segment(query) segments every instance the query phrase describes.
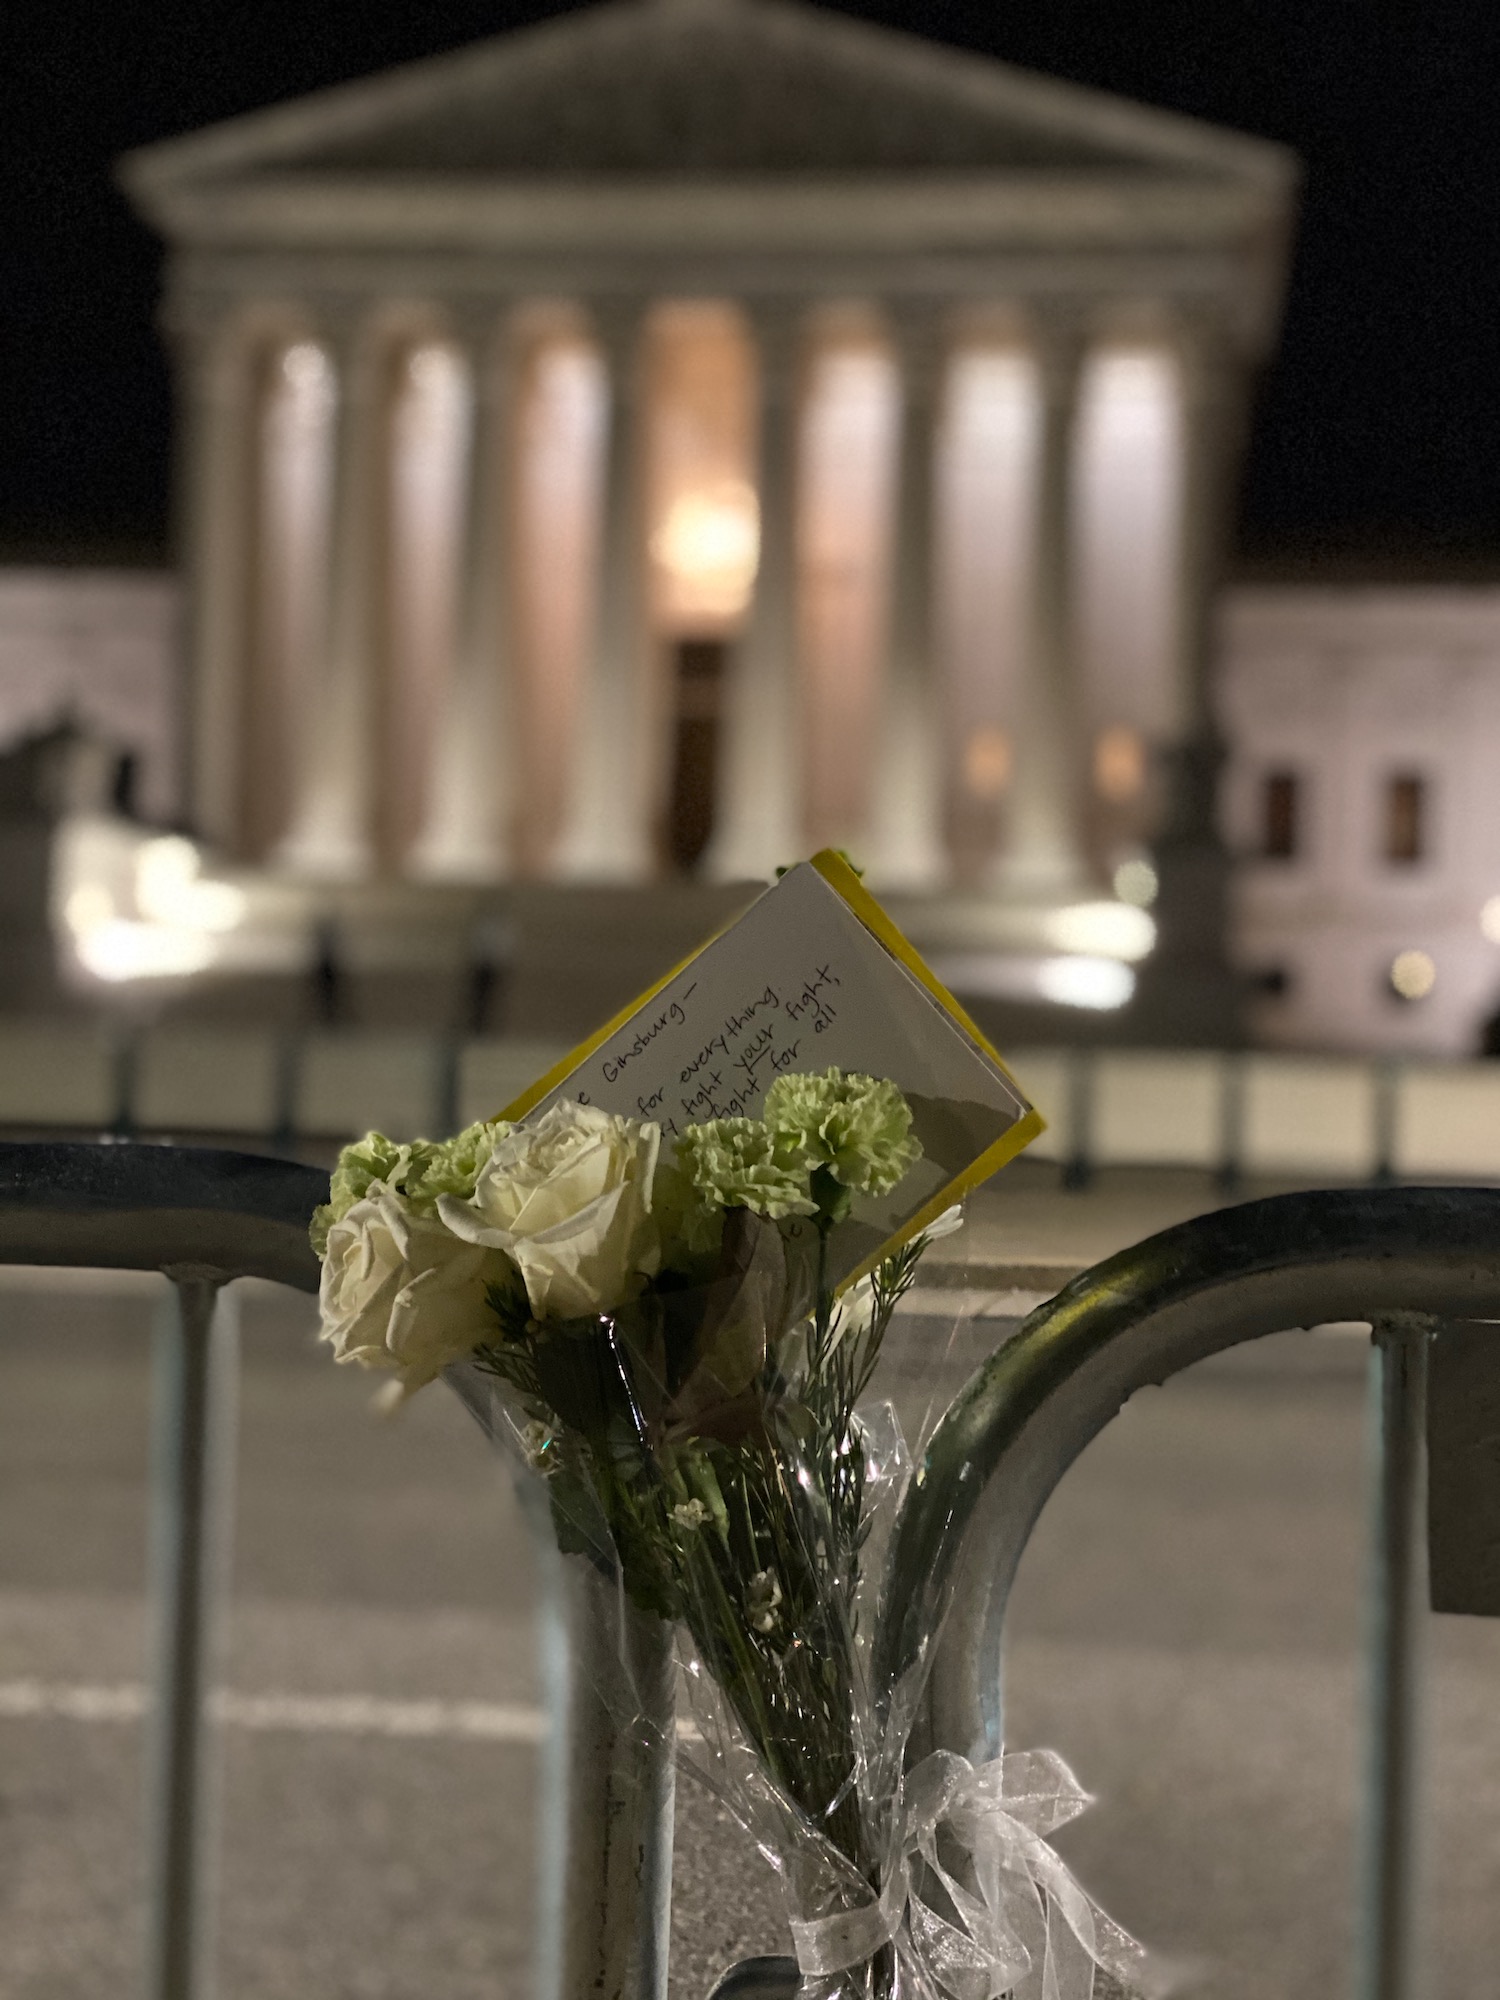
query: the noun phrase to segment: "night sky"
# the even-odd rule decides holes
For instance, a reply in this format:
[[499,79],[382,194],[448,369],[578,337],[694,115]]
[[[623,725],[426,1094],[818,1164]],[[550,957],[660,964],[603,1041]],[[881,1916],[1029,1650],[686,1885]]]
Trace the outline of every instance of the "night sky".
[[[1348,556],[1369,566],[1500,570],[1500,6],[1481,0],[854,0],[841,10],[1289,144],[1304,160],[1306,183],[1281,352],[1260,386],[1240,509],[1241,558],[1249,566]],[[164,360],[153,327],[161,251],[113,186],[111,160],[126,149],[569,9],[525,0],[365,0],[362,6],[151,0],[146,7],[9,0],[0,38],[0,559],[77,555],[160,559],[166,551],[171,413]]]

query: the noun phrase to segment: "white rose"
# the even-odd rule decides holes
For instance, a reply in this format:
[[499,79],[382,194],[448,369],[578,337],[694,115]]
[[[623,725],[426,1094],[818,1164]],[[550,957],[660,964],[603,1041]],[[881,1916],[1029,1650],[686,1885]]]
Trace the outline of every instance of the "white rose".
[[504,1262],[492,1251],[455,1238],[439,1221],[416,1215],[401,1197],[378,1182],[330,1228],[320,1284],[321,1335],[332,1344],[337,1361],[399,1371],[403,1393],[409,1394],[437,1376],[447,1364],[468,1356],[489,1330],[485,1284],[504,1276]]
[[651,1213],[652,1186],[660,1145],[659,1125],[612,1115],[593,1107],[561,1100],[531,1126],[515,1127],[501,1138],[478,1179],[470,1201],[441,1196],[438,1207],[446,1227],[470,1243],[504,1251],[522,1271],[532,1310],[538,1318],[572,1318],[610,1311],[634,1296],[659,1263],[660,1249]]

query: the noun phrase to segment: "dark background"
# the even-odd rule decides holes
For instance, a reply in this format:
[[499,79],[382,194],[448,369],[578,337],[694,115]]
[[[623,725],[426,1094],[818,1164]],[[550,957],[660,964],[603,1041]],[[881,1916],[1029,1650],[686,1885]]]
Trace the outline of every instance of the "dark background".
[[[842,10],[1285,143],[1303,158],[1306,180],[1282,349],[1260,386],[1242,496],[1240,560],[1248,570],[1318,561],[1380,570],[1500,571],[1500,8],[1486,0],[916,0],[847,0]],[[123,150],[569,9],[526,0],[366,0],[362,6],[151,0],[145,7],[11,0],[0,23],[0,556],[160,559],[165,552],[171,439],[168,377],[153,323],[161,252],[112,184],[111,160]]]

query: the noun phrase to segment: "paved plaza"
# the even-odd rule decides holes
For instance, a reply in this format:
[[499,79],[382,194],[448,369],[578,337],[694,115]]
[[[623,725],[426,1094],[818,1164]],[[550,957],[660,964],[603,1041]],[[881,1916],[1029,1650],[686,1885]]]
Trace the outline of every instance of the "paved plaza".
[[[527,1993],[538,1699],[532,1555],[508,1480],[453,1397],[431,1390],[394,1423],[370,1418],[367,1378],[334,1369],[314,1346],[312,1302],[259,1288],[244,1299],[236,1535],[225,1671],[216,1989],[221,2000],[519,2000]],[[1231,2000],[1321,2000],[1347,1990],[1360,1693],[1360,1582],[1364,1540],[1364,1342],[1348,1334],[1284,1337],[1215,1361],[1136,1399],[1072,1472],[1042,1518],[1015,1595],[1007,1675],[1012,1748],[1047,1743],[1064,1753],[1101,1803],[1062,1838],[1069,1857],[1109,1909],[1185,1968],[1184,1994]],[[4,2000],[84,2000],[133,1992],[138,1975],[149,1329],[156,1281],[9,1273],[0,1287],[0,1956]],[[1433,2000],[1491,1992],[1500,1928],[1500,1625],[1440,1619],[1431,1627],[1428,1868]],[[673,2000],[700,2000],[713,1974],[742,1952],[780,1943],[774,1878],[703,1793],[684,1781],[679,1796]],[[988,1263],[1077,1264],[1216,1199],[1208,1185],[1142,1176],[1065,1198],[1041,1169],[1011,1175],[981,1207],[972,1239]],[[900,1327],[889,1380],[902,1405],[950,1392],[982,1336],[966,1329],[961,1360],[945,1360],[951,1327],[929,1316]]]

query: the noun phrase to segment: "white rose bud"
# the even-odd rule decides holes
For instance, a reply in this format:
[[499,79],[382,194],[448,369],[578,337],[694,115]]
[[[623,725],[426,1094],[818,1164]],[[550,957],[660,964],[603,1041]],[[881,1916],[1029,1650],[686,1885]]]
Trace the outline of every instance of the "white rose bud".
[[504,1275],[504,1261],[490,1250],[459,1240],[438,1221],[415,1214],[401,1197],[378,1183],[329,1230],[320,1289],[322,1336],[332,1344],[337,1361],[398,1371],[404,1395],[434,1379],[446,1365],[469,1355],[488,1332],[486,1284]]
[[636,1295],[660,1261],[660,1248],[651,1213],[652,1184],[661,1142],[657,1124],[632,1120],[564,1100],[550,1108],[533,1126],[514,1127],[499,1140],[468,1201],[449,1196],[439,1198],[439,1214],[449,1230],[471,1244],[505,1252],[521,1271],[533,1313],[539,1318],[576,1318],[614,1310]]

